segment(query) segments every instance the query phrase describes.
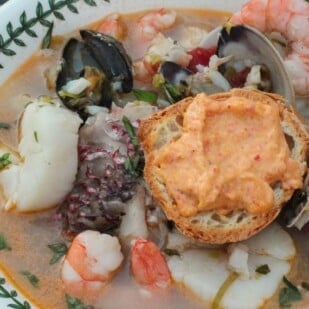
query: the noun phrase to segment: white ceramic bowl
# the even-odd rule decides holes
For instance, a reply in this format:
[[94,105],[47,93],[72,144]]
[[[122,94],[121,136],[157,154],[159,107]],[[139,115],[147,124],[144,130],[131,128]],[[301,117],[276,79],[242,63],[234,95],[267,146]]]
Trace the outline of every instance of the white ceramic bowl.
[[[48,28],[40,23],[40,19],[50,22],[54,22],[54,27],[53,34],[64,34],[71,31],[76,28],[81,27],[95,21],[112,12],[119,12],[123,13],[132,12],[143,9],[166,7],[191,8],[206,8],[218,10],[235,11],[239,9],[245,0],[155,0],[109,0],[109,2],[104,0],[80,0],[74,3],[79,13],[74,13],[69,9],[68,0],[57,0],[53,1],[43,0],[11,0],[0,7],[0,83],[2,83],[26,60],[39,48]],[[4,308],[15,303],[11,298],[0,298],[0,308]],[[14,288],[7,283],[3,287],[10,291]],[[56,8],[58,3],[62,4],[57,9],[51,8],[50,3],[54,3]],[[18,295],[16,299],[22,302],[22,296]],[[90,3],[95,3],[97,6],[91,6]],[[35,32],[37,37],[32,34]]]

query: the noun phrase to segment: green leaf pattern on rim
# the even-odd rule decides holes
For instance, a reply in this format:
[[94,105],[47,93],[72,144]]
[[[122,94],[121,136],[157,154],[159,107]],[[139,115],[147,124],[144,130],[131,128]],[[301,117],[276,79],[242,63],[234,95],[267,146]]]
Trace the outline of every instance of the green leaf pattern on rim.
[[[53,19],[65,20],[65,15],[60,11],[66,7],[71,13],[78,14],[79,12],[77,8],[74,4],[82,1],[90,6],[97,6],[97,0],[48,0],[49,8],[45,10],[41,2],[38,0],[35,10],[35,16],[29,19],[25,11],[23,11],[19,18],[20,25],[15,28],[13,24],[9,22],[6,27],[8,37],[5,41],[3,34],[0,34],[0,54],[10,57],[16,55],[13,43],[19,47],[25,47],[26,43],[21,39],[19,38],[21,34],[25,33],[29,36],[33,38],[38,37],[37,33],[32,29],[38,23],[46,28],[46,33],[43,39],[42,46],[44,48],[48,47],[51,40],[53,24]],[[3,63],[0,63],[0,69],[3,69],[4,67]],[[99,0],[101,1],[110,2],[110,0]]]
[[13,302],[10,304],[6,306],[10,308],[21,309],[31,309],[31,308],[30,304],[26,301],[22,301],[18,299],[18,295],[16,291],[14,290],[8,290],[5,285],[5,281],[6,282],[4,278],[0,278],[0,298],[3,298],[11,300]]
[[[48,47],[52,36],[53,18],[61,20],[65,20],[64,14],[60,12],[61,9],[66,8],[72,13],[76,14],[80,13],[74,4],[78,2],[83,1],[90,6],[97,6],[97,0],[48,0],[49,9],[45,10],[41,2],[38,0],[35,11],[35,17],[28,17],[25,11],[23,11],[19,18],[20,25],[16,27],[10,22],[6,25],[6,30],[8,38],[4,39],[4,35],[0,33],[0,54],[10,57],[16,55],[13,43],[19,47],[25,47],[26,43],[20,38],[21,34],[26,33],[29,37],[36,38],[38,37],[37,33],[32,29],[38,23],[47,29],[42,43],[43,47]],[[27,301],[19,301],[17,292],[14,290],[9,290],[4,286],[5,282],[5,278],[0,278],[0,298],[6,298],[11,300],[11,303],[7,307],[19,309],[30,309],[31,307]],[[0,69],[4,69],[4,65],[0,63]],[[102,0],[100,1],[110,2],[110,0]]]

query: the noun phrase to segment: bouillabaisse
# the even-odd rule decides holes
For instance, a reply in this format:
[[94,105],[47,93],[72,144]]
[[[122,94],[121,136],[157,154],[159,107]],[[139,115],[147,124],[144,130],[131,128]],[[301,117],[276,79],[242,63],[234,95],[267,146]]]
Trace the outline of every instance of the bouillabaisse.
[[[44,308],[65,308],[70,297],[80,298],[84,303],[106,308],[137,303],[156,308],[167,306],[198,308],[211,303],[216,306],[221,303],[231,307],[229,294],[221,291],[229,284],[231,294],[233,281],[240,291],[250,284],[255,285],[260,299],[267,299],[275,292],[280,281],[277,277],[288,274],[295,251],[291,238],[276,225],[268,232],[276,236],[271,242],[282,241],[285,253],[281,256],[267,247],[269,234],[261,234],[258,239],[231,246],[213,249],[181,235],[149,195],[142,177],[144,159],[136,134],[141,119],[187,96],[201,92],[214,93],[226,91],[234,87],[252,87],[271,91],[268,68],[261,63],[252,63],[249,59],[220,69],[221,64],[231,63],[230,59],[222,60],[215,55],[216,47],[202,47],[208,31],[228,20],[228,14],[207,11],[203,12],[159,10],[130,16],[112,15],[88,28],[104,32],[124,43],[125,51],[119,50],[118,43],[109,38],[107,43],[116,46],[116,51],[100,51],[104,53],[118,52],[115,66],[122,64],[112,71],[98,69],[110,65],[93,59],[96,34],[89,31],[82,33],[83,40],[74,35],[78,40],[51,45],[54,55],[38,52],[1,89],[1,102],[11,102],[4,120],[12,126],[9,130],[3,129],[1,137],[11,148],[4,148],[4,155],[14,148],[27,159],[24,163],[18,155],[10,154],[9,161],[16,165],[30,164],[26,157],[41,151],[48,123],[40,124],[45,107],[60,117],[65,108],[60,106],[56,94],[72,112],[72,122],[75,126],[84,123],[78,132],[78,146],[75,154],[78,165],[77,176],[65,192],[58,208],[43,212],[24,214],[3,211],[0,218],[2,235],[13,250],[1,250],[1,263],[19,286],[23,286],[29,296]],[[298,285],[306,280],[308,248],[304,241],[304,234],[297,233],[296,240],[303,245],[290,276]],[[65,44],[63,56],[67,57],[67,64],[72,66],[71,57],[83,49],[87,58],[82,74],[70,71],[64,64],[59,76],[59,61]],[[30,100],[34,110],[29,116],[24,112],[24,121],[33,121],[31,126],[21,125],[23,148],[16,136],[17,126],[13,124]],[[52,178],[66,174],[66,164],[74,162],[73,157],[63,155],[60,160],[63,164]],[[40,81],[36,87],[27,83],[27,76],[42,79],[41,71],[45,71],[49,89]],[[84,230],[94,230],[120,237],[121,249],[117,238],[90,233],[82,234],[71,243],[74,237]],[[23,96],[12,97],[12,88],[20,84],[20,94],[31,93],[31,98]],[[46,148],[51,162],[59,162],[59,149],[53,153]],[[268,283],[271,294],[264,295],[258,285]],[[29,280],[29,272],[39,280],[36,288]],[[259,242],[269,256],[263,258],[260,254]],[[15,201],[16,211],[28,204]],[[18,173],[27,179],[28,175],[22,167]],[[90,260],[98,256],[103,260],[93,264]],[[61,261],[71,244],[71,249],[64,262]],[[179,289],[175,282],[182,284],[186,289]],[[260,300],[255,300],[254,307],[261,305]],[[50,96],[35,100],[42,94]],[[48,182],[42,185],[42,190],[49,186]],[[180,273],[190,273],[186,279]],[[47,142],[52,139],[57,137],[47,136]],[[213,22],[205,24],[206,17]],[[71,134],[63,143],[72,139]],[[124,53],[128,54],[133,62],[126,57]],[[71,132],[67,127],[62,132]],[[77,114],[81,120],[74,120]],[[2,157],[5,166],[7,158]],[[301,266],[297,267],[298,258]]]

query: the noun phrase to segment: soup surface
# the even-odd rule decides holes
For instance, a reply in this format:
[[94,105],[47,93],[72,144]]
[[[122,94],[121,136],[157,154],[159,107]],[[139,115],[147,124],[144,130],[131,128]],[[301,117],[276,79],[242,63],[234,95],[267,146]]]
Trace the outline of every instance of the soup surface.
[[[57,208],[52,210],[35,213],[21,214],[1,210],[0,221],[0,233],[4,235],[12,250],[8,251],[4,250],[0,251],[0,263],[3,270],[8,276],[31,301],[40,308],[66,308],[65,291],[62,285],[60,277],[62,262],[50,264],[53,253],[47,246],[58,243],[66,243],[69,247],[70,239],[63,234],[62,224],[57,218]],[[63,46],[69,37],[77,36],[77,32],[64,37],[54,38],[51,51],[38,51],[4,84],[0,88],[0,121],[10,125],[10,129],[0,129],[0,141],[15,150],[18,145],[18,120],[30,98],[34,98],[43,95],[55,97],[55,92],[47,88],[44,76],[44,72],[60,59]],[[169,289],[152,292],[141,288],[130,275],[129,260],[128,256],[129,249],[124,246],[125,264],[112,281],[107,285],[98,298],[84,296],[83,301],[100,308],[205,308],[205,302],[199,299],[189,291],[175,284]],[[177,14],[176,24],[164,32],[176,39],[186,26],[198,27],[208,31],[227,21],[230,15],[226,12],[183,10],[175,10]],[[294,282],[299,283],[309,279],[309,244],[306,240],[306,232],[290,231],[295,242],[297,253],[289,278]],[[135,32],[137,20],[146,12],[141,12],[134,14],[121,16],[126,26],[127,35],[123,43],[125,48],[134,61],[140,58],[144,53],[147,47],[137,43],[138,39]],[[38,286],[33,286],[22,272],[28,271],[35,275],[39,280]],[[266,308],[273,308],[278,307],[277,295],[266,304]],[[149,82],[135,81],[134,88],[149,87]],[[86,28],[97,29],[101,21]]]

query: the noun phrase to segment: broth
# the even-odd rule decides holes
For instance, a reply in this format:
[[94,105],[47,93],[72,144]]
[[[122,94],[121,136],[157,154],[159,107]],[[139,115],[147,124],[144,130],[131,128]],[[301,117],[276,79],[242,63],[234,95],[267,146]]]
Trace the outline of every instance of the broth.
[[[54,210],[29,214],[19,214],[1,211],[0,220],[0,232],[4,234],[13,251],[0,251],[0,263],[4,271],[17,287],[35,304],[40,308],[66,308],[65,299],[65,293],[61,285],[60,276],[61,262],[50,266],[51,252],[46,245],[65,241],[63,237],[60,223],[53,220]],[[56,96],[55,94],[47,89],[44,81],[43,74],[46,69],[60,58],[62,46],[65,40],[59,40],[63,42],[57,45],[53,53],[49,54],[39,51],[28,60],[5,84],[0,87],[0,118],[2,122],[6,122],[13,126],[11,130],[0,130],[0,140],[4,143],[15,149],[18,143],[17,124],[20,115],[28,101],[30,96],[35,97],[42,95]],[[175,285],[169,290],[151,294],[145,290],[141,290],[131,277],[127,259],[125,265],[103,292],[94,305],[99,308],[163,308],[205,308],[205,304],[183,289]],[[179,16],[176,27],[172,31],[176,37],[183,24],[198,26],[209,30],[225,22],[229,18],[229,13],[197,10],[176,10]],[[294,235],[299,250],[299,254],[292,273],[292,279],[301,281],[309,278],[309,272],[308,257],[309,247],[304,235],[294,231]],[[136,50],[136,38],[134,34],[134,24],[137,18],[144,13],[139,13],[123,16],[124,20],[128,27],[128,37],[124,43],[129,55],[134,59],[138,58],[145,47],[138,46],[140,50]],[[24,270],[29,270],[40,279],[39,288],[34,287],[19,273]],[[267,308],[273,308],[277,305],[277,300],[268,303]],[[90,28],[96,27],[98,23],[94,23]],[[94,300],[88,299],[91,304]]]

